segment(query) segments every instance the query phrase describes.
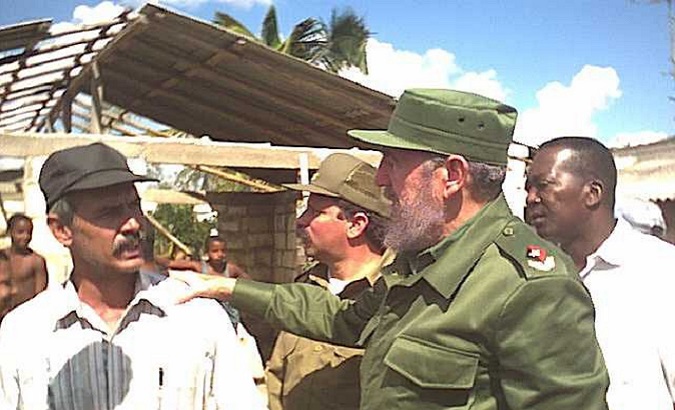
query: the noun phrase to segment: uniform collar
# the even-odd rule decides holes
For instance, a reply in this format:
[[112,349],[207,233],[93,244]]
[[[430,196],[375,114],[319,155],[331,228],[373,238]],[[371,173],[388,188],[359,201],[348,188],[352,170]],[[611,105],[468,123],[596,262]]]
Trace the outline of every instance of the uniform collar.
[[[327,265],[319,263],[312,267],[304,274],[298,277],[298,280],[304,281],[328,289],[329,273]],[[373,286],[368,277],[349,282],[342,291],[338,295],[340,298],[353,299],[365,290]],[[301,280],[304,276],[307,280]]]
[[504,227],[513,217],[504,197],[502,193],[498,198],[488,203],[475,215],[458,229],[435,245],[414,255],[402,254],[395,260],[388,271],[396,271],[400,274],[409,275],[420,273],[410,284],[422,278],[433,288],[445,298],[449,298],[457,289],[487,248],[501,232]]

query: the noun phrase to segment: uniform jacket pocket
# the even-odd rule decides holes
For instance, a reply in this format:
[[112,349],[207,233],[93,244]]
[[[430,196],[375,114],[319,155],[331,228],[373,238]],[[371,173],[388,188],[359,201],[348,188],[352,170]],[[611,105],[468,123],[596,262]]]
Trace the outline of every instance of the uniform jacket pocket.
[[475,382],[479,360],[478,354],[455,349],[451,347],[432,344],[428,342],[403,336],[395,340],[385,357],[384,362],[388,367],[423,389],[440,389],[463,390],[472,389]]

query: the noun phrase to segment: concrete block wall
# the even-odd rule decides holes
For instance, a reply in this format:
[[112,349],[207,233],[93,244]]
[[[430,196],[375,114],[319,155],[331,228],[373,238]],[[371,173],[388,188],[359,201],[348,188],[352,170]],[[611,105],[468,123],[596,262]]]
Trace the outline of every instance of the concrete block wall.
[[242,267],[256,280],[278,283],[293,281],[298,264],[295,231],[295,194],[290,192],[264,193],[235,193],[215,193],[207,195],[207,199],[218,214],[218,232],[227,240],[228,258]]

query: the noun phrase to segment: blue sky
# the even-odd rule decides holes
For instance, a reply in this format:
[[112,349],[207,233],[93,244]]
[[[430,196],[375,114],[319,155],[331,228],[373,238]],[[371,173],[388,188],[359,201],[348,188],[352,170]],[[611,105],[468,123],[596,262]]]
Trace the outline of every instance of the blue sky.
[[[521,114],[515,138],[528,143],[537,144],[558,135],[590,135],[612,145],[658,139],[674,133],[675,104],[668,99],[675,95],[674,80],[666,74],[670,70],[668,17],[666,4],[651,4],[647,1],[613,0],[582,1],[490,0],[483,1],[455,0],[375,0],[323,1],[275,0],[282,33],[287,34],[294,23],[311,16],[329,19],[332,8],[349,6],[365,18],[374,36],[368,46],[370,75],[367,79],[355,72],[342,73],[347,77],[395,96],[408,87],[450,87],[479,92],[516,106]],[[120,4],[140,5],[138,0],[110,2],[79,0],[0,0],[0,26],[36,18],[51,17],[54,21],[81,22],[109,12]],[[217,10],[231,14],[257,33],[270,0],[167,0],[160,3],[190,15],[209,20]]]

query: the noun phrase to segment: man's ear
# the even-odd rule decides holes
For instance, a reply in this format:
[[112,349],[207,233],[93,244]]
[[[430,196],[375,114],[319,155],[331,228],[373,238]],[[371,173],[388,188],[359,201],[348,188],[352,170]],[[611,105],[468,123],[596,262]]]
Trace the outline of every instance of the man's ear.
[[603,202],[605,193],[605,188],[603,183],[599,180],[592,180],[584,185],[584,205],[589,208],[596,208]]
[[356,212],[349,220],[346,234],[348,239],[353,239],[358,237],[364,234],[367,228],[369,221],[367,214],[363,212]]
[[63,224],[58,215],[54,213],[48,213],[47,220],[48,225],[52,233],[59,243],[67,247],[72,243],[72,231],[70,227]]
[[466,186],[468,182],[469,172],[469,168],[468,161],[463,156],[457,155],[449,155],[446,160],[444,165],[446,177],[444,183],[444,194],[446,198],[452,197]]

